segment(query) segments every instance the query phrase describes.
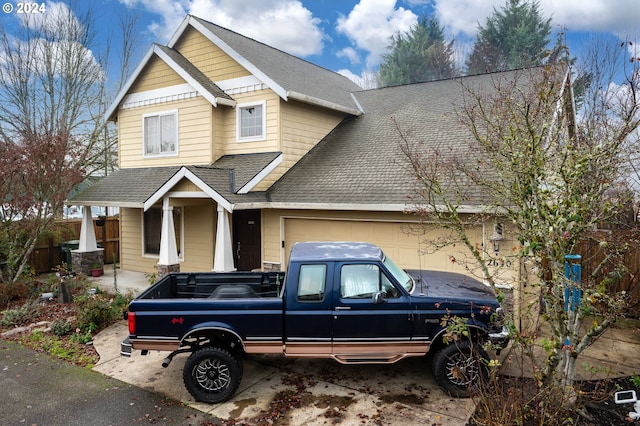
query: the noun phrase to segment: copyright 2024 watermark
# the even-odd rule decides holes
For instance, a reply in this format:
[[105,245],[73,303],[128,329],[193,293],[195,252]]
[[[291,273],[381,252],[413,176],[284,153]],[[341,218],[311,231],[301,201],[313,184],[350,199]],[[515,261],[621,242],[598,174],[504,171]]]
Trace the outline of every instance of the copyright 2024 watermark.
[[21,14],[42,14],[46,12],[46,5],[43,1],[43,3],[17,3],[5,2],[2,6],[2,11],[6,14],[14,13]]

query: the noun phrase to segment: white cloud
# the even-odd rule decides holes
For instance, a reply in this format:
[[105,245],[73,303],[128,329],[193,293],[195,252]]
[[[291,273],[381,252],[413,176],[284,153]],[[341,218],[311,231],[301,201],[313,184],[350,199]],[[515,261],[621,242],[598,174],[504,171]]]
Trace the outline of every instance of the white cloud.
[[[29,57],[30,61],[24,61],[24,66],[30,69],[24,71],[38,75],[49,75],[67,74],[73,71],[69,67],[70,61],[79,67],[85,78],[95,81],[102,81],[105,77],[105,73],[91,50],[81,43],[87,42],[87,29],[85,23],[81,22],[67,4],[55,2],[46,2],[46,13],[40,14],[16,14],[18,21],[27,33],[20,33],[8,36],[14,55],[22,55]],[[3,51],[0,55],[0,65],[7,66],[7,53]],[[10,67],[21,67],[16,62]]]
[[130,7],[140,4],[147,10],[161,16],[160,20],[151,24],[149,30],[165,42],[172,35],[167,33],[167,29],[174,31],[187,14],[192,14],[297,56],[307,56],[322,53],[324,36],[319,21],[299,0],[263,0],[258,2],[251,0],[121,0]]
[[360,63],[360,58],[358,54],[357,50],[351,47],[346,47],[337,52],[337,57],[342,58],[346,58],[352,65]]
[[417,22],[417,15],[411,11],[401,7],[396,8],[396,0],[361,0],[354,7],[347,16],[338,17],[336,29],[348,37],[356,47],[367,52],[366,68],[371,69],[379,64],[382,55],[389,44],[390,37],[399,32],[408,32]]
[[506,3],[504,0],[459,0],[455,1],[445,0],[434,0],[434,7],[436,15],[441,25],[443,25],[448,32],[456,36],[475,37],[477,29],[479,23],[484,24],[487,17],[493,13],[494,5],[497,9]]
[[365,70],[359,75],[358,75],[347,69],[341,69],[336,72],[348,78],[359,86],[364,89],[370,89],[377,88],[378,83],[377,74],[374,72]]
[[[543,17],[552,17],[552,25],[566,27],[568,31],[605,32],[610,32],[622,38],[639,36],[640,30],[638,24],[640,20],[640,5],[637,0],[539,0],[540,10]],[[440,22],[452,35],[474,37],[479,23],[484,25],[487,17],[493,13],[494,9],[499,10],[506,5],[506,0],[434,0],[433,7]]]
[[639,35],[640,5],[636,0],[564,0],[560,2],[552,0],[540,0],[541,10],[547,15],[552,15],[554,24],[566,26],[569,31],[610,32],[620,37],[625,38],[631,35]]
[[37,29],[42,32],[48,37],[53,37],[58,40],[63,40],[76,39],[80,36],[85,34],[85,26],[79,21],[74,13],[67,4],[59,2],[46,2],[46,13],[26,14],[16,14],[21,25],[28,26],[33,29]]

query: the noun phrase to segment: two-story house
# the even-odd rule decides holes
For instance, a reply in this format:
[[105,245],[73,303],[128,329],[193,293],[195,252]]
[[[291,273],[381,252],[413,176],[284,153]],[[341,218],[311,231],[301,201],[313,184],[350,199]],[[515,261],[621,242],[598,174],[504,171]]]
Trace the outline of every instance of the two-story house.
[[[226,270],[284,269],[292,243],[299,241],[336,240],[368,241],[380,246],[404,267],[465,271],[449,259],[459,256],[462,249],[454,246],[426,255],[420,243],[425,231],[420,231],[419,218],[406,213],[416,183],[400,150],[398,126],[411,132],[414,137],[454,148],[471,133],[457,119],[453,102],[462,98],[460,81],[450,80],[365,90],[338,74],[194,16],[187,16],[166,46],[153,45],[109,109],[107,117],[118,125],[119,170],[68,201],[72,204],[88,206],[120,207],[120,266],[124,269],[143,272]],[[488,245],[496,222],[474,228],[472,237],[478,245]],[[95,238],[91,240],[92,227],[87,226],[79,251],[95,251]],[[463,209],[471,214],[483,211],[481,193]],[[507,233],[503,246],[512,246]],[[475,76],[479,83],[490,77]],[[83,223],[91,224],[87,212]]]

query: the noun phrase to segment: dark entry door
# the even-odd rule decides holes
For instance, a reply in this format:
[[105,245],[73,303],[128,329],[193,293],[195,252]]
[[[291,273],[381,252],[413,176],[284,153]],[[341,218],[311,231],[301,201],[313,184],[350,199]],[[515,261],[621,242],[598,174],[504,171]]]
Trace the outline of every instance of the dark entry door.
[[233,212],[233,218],[234,258],[236,266],[239,271],[248,271],[262,267],[261,266],[261,214],[260,210],[240,210]]

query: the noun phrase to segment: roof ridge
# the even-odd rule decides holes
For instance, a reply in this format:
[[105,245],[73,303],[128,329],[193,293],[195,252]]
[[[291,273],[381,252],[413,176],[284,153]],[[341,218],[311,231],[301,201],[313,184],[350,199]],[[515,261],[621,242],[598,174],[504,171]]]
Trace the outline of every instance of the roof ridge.
[[277,51],[290,57],[296,60],[301,61],[325,71],[330,72],[337,75],[350,81],[347,77],[337,72],[300,57],[287,52],[283,50],[260,41],[253,38],[240,33],[207,20],[203,18],[190,14],[190,16],[195,19],[206,23],[216,27],[222,30],[227,31],[241,37],[259,44],[270,49]]

